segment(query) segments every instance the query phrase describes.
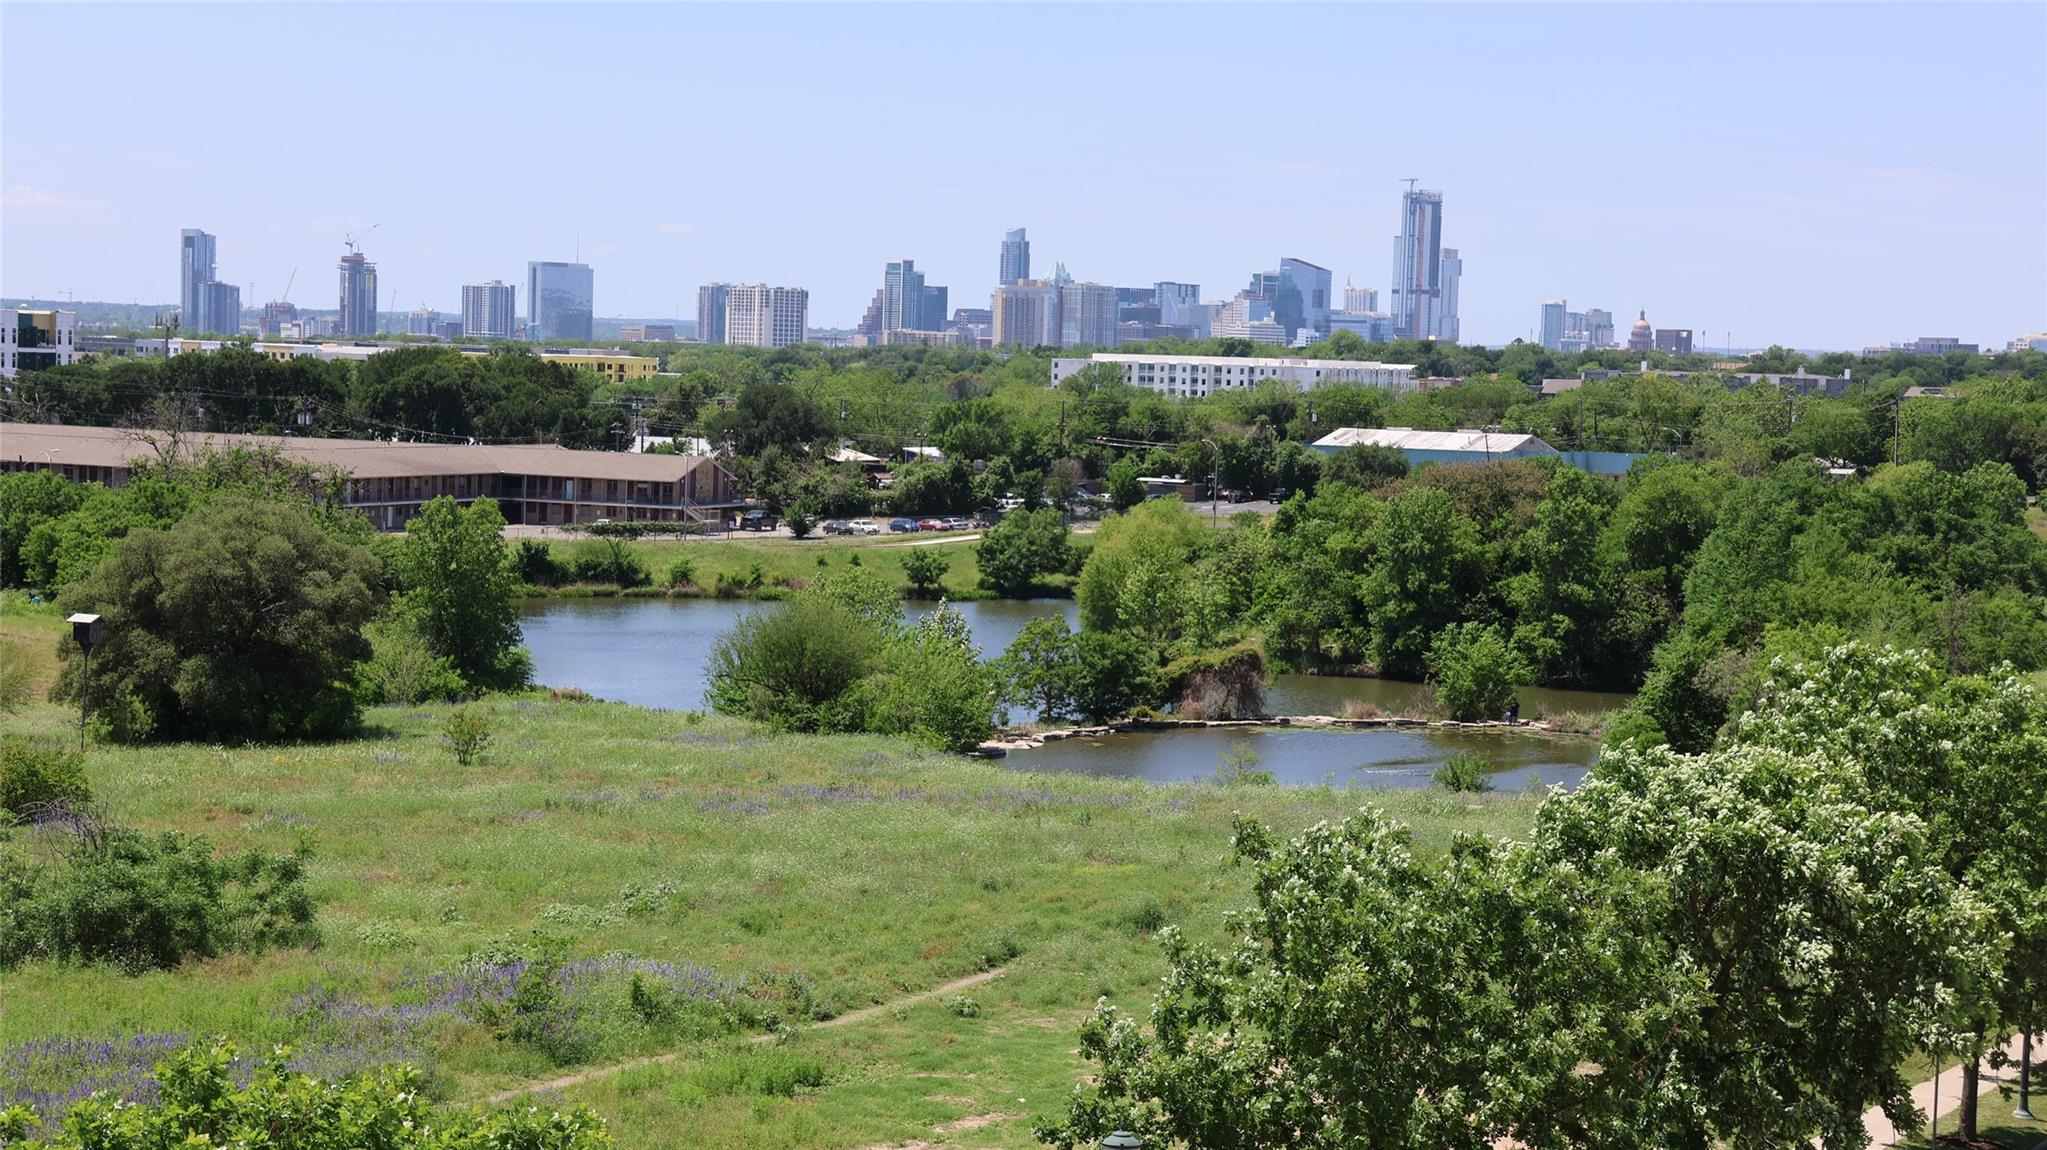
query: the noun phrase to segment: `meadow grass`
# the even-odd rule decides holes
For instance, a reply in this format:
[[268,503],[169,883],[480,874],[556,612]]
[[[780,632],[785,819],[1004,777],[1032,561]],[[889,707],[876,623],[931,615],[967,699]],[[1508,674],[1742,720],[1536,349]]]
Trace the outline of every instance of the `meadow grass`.
[[[428,1065],[440,1096],[462,1103],[576,1068],[650,1052],[681,1051],[679,1060],[592,1081],[565,1092],[610,1116],[624,1146],[857,1146],[913,1139],[1021,1146],[1087,1069],[1075,1054],[1077,1022],[1100,996],[1143,1011],[1161,967],[1154,930],[1178,922],[1197,938],[1217,935],[1221,912],[1248,902],[1246,875],[1227,861],[1231,814],[1239,810],[1288,831],[1354,811],[1366,796],[1329,789],[1160,784],[1025,773],[880,737],[780,735],[734,720],[605,704],[489,699],[497,737],[482,760],[464,768],[437,740],[445,708],[380,708],[361,739],[324,746],[93,748],[87,773],[112,817],[140,827],[204,833],[220,848],[308,849],[322,943],[312,948],[216,958],[144,975],[37,961],[0,974],[0,1054],[55,1036],[228,1035],[246,1046],[397,1043],[389,1047]],[[565,1059],[494,1037],[488,1021],[451,1013],[415,1034],[330,1034],[463,970],[464,958],[531,944],[537,931],[575,958],[628,955],[770,988],[797,1021],[880,1004],[998,964],[1009,973],[972,991],[973,1017],[937,999],[763,1046],[750,1042],[758,1017],[735,1029],[634,1021],[619,982],[605,983],[594,1042]],[[1421,849],[1440,850],[1457,830],[1522,834],[1536,807],[1530,796],[1373,791],[1369,800],[1412,826]],[[65,709],[35,703],[7,717],[9,727],[56,739],[71,730]],[[361,1008],[321,1012],[305,1005],[338,997]]]
[[[899,587],[910,587],[902,563],[913,550],[935,553],[949,564],[941,585],[945,596],[954,600],[992,597],[992,592],[980,587],[975,541],[965,540],[905,546],[907,542],[932,538],[921,535],[867,537],[750,538],[738,532],[730,538],[719,536],[634,541],[629,545],[645,563],[658,587],[665,586],[667,573],[677,559],[686,557],[695,567],[692,583],[683,593],[711,595],[721,575],[745,580],[757,565],[767,588],[801,586],[827,567],[835,568],[851,564],[857,555],[860,567]],[[567,559],[588,541],[570,538],[546,538],[557,559]],[[1041,581],[1046,592],[1065,594],[1072,581],[1067,575],[1051,575]]]

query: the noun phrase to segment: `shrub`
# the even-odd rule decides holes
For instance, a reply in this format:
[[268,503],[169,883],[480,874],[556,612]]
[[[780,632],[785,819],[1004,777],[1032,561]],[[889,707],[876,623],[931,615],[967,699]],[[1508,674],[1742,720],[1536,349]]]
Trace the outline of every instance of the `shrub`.
[[[602,1120],[586,1108],[518,1106],[487,1112],[479,1109],[436,1111],[428,1101],[427,1083],[419,1071],[403,1064],[386,1066],[331,1083],[289,1069],[290,1050],[281,1047],[260,1061],[245,1086],[237,1084],[238,1048],[222,1043],[188,1046],[157,1063],[154,1079],[161,1086],[154,1102],[128,1103],[114,1093],[98,1094],[74,1104],[61,1124],[51,1122],[47,1150],[70,1150],[215,1145],[228,1131],[233,1145],[248,1150],[279,1150],[350,1146],[435,1147],[439,1150],[608,1150],[613,1144]],[[23,1108],[0,1111],[0,1144],[11,1144],[27,1134],[34,1121]]]
[[879,627],[841,604],[813,595],[803,595],[775,609],[751,612],[716,642],[709,660],[708,696],[715,710],[758,720],[788,731],[846,730],[848,716],[832,705],[872,667],[883,638]]
[[[167,530],[140,530],[122,539],[111,559],[62,594],[63,609],[103,614],[106,636],[92,656],[91,710],[117,714],[119,729],[132,735],[233,742],[331,738],[353,731],[360,718],[351,671],[372,652],[362,630],[374,612],[375,565],[366,552],[323,533],[306,510],[290,504],[233,498],[214,501]],[[66,635],[58,650],[65,663],[58,696],[76,701],[82,685],[77,648]]]
[[627,542],[617,539],[599,539],[578,546],[570,565],[574,578],[579,582],[617,585],[626,588],[649,585],[653,578],[645,563]]
[[1342,717],[1354,720],[1380,719],[1385,717],[1385,713],[1379,706],[1364,700],[1352,699],[1345,701],[1342,710]]
[[457,707],[448,714],[443,723],[443,740],[455,756],[459,765],[469,765],[484,752],[492,738],[490,715],[482,709],[469,707]]
[[450,700],[463,695],[466,686],[447,658],[435,655],[415,619],[402,613],[376,621],[365,630],[371,646],[371,657],[354,668],[359,695],[366,704],[411,705],[424,702]]
[[807,538],[812,532],[816,525],[812,516],[799,511],[792,511],[785,515],[783,522],[787,525],[793,538],[798,539]]
[[935,549],[927,547],[912,547],[905,553],[902,564],[904,572],[911,584],[913,592],[918,598],[931,598],[941,585],[950,565],[948,560],[935,553]]
[[9,816],[26,817],[45,807],[58,806],[76,809],[91,801],[90,790],[84,778],[81,756],[58,745],[41,745],[16,736],[0,740],[0,824],[4,824]]
[[670,588],[679,588],[693,583],[696,573],[695,562],[687,557],[679,557],[669,565],[665,578],[665,585]]
[[956,993],[945,997],[943,1004],[947,1011],[961,1018],[978,1018],[981,1014],[981,1007],[977,1000],[963,993]]
[[1470,753],[1461,753],[1450,756],[1433,774],[1434,783],[1452,792],[1469,793],[1488,791],[1493,788],[1488,773],[1490,765],[1483,757]]
[[1244,786],[1271,785],[1276,781],[1273,773],[1260,767],[1262,757],[1249,741],[1245,740],[1233,744],[1221,754],[1219,764],[1214,772],[1216,781],[1224,786]]
[[1515,687],[1530,681],[1530,669],[1525,661],[1509,647],[1496,628],[1484,623],[1453,624],[1440,631],[1429,649],[1428,664],[1435,680],[1437,699],[1452,719],[1467,721],[1500,717],[1515,700]]
[[304,887],[303,855],[274,855],[252,850],[217,857],[206,839],[171,833],[151,837],[125,828],[96,826],[80,819],[56,861],[31,865],[16,853],[0,853],[0,900],[11,912],[0,915],[0,969],[34,958],[112,963],[128,970],[167,969],[187,958],[309,942],[315,937],[312,902]]
[[549,544],[538,540],[522,539],[518,544],[513,556],[514,567],[520,581],[536,587],[555,587],[567,582],[570,576],[569,569],[555,558]]

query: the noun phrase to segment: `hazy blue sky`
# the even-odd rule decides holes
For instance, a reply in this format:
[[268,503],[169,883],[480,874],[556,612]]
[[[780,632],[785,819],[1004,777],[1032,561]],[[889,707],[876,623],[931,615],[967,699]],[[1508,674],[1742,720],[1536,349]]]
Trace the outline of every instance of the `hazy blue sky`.
[[1464,338],[1489,343],[1530,335],[1545,297],[1700,330],[1702,342],[1847,347],[1935,333],[1995,344],[2047,325],[2047,6],[1134,6],[45,6],[0,4],[0,293],[146,301],[176,298],[177,229],[197,225],[219,235],[219,274],[269,300],[297,267],[296,302],[332,308],[343,234],[381,224],[363,248],[380,265],[385,309],[459,308],[459,284],[497,277],[523,286],[525,260],[582,257],[594,266],[599,314],[693,316],[696,285],[718,279],[807,286],[814,325],[855,322],[891,258],[910,257],[961,306],[985,306],[1004,228],[1029,226],[1035,269],[1123,285],[1182,279],[1221,299],[1287,254],[1324,264],[1343,282],[1386,288],[1402,177],[1444,191],[1446,242],[1462,249]]

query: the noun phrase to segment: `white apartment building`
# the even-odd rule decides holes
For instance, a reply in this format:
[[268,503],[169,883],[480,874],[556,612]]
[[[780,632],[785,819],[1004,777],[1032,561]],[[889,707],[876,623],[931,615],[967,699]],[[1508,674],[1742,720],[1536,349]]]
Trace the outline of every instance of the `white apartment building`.
[[1119,366],[1125,383],[1175,397],[1200,398],[1221,390],[1249,388],[1268,381],[1279,381],[1302,391],[1333,384],[1382,387],[1404,392],[1419,389],[1415,365],[1346,360],[1321,360],[1289,357],[1243,358],[1211,356],[1172,356],[1113,353],[1097,353],[1087,358],[1055,358],[1052,362],[1051,381],[1054,386],[1091,364],[1104,363]]
[[806,335],[808,294],[806,289],[752,284],[733,284],[727,291],[725,303],[725,343],[744,346],[785,347],[803,343]]
[[68,311],[12,309],[0,309],[0,378],[13,379],[22,370],[35,371],[74,363],[76,359],[75,328],[76,313]]
[[494,279],[488,283],[468,284],[461,288],[463,337],[469,339],[496,339],[507,340],[517,338],[516,323],[516,287]]

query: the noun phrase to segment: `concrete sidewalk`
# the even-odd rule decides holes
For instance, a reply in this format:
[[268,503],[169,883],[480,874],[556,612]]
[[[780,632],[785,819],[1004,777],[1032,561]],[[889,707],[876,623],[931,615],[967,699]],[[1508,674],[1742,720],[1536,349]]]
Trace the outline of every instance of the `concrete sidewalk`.
[[[1952,1122],[1945,1121],[1958,1109],[1961,1099],[1963,1069],[1958,1063],[1912,1089],[1912,1101],[1918,1109],[1944,1120],[1940,1125],[1944,1133],[1952,1130]],[[1925,1126],[1912,1130],[1899,1130],[1888,1120],[1881,1109],[1872,1109],[1864,1114],[1864,1125],[1870,1137],[1872,1150],[1886,1150],[1915,1135],[1922,1136],[1928,1132]],[[1980,1096],[1990,1095],[2000,1083],[2017,1084],[2019,1070],[2017,1062],[2020,1052],[2020,1041],[2015,1036],[2005,1049],[2012,1062],[2001,1070],[1992,1070],[1985,1061],[1982,1071]],[[2035,1061],[2033,1086],[2041,1086],[2040,1064]],[[2040,1106],[2039,1091],[2035,1091],[2035,1106]],[[1938,1085],[1938,1109],[1935,1108],[1936,1081]],[[2035,1042],[2035,1055],[2039,1055],[2041,1043]]]

